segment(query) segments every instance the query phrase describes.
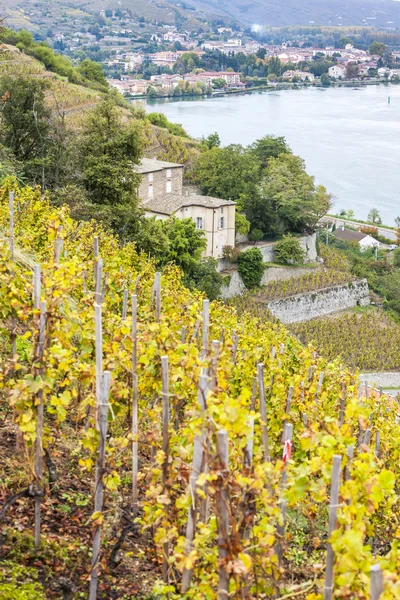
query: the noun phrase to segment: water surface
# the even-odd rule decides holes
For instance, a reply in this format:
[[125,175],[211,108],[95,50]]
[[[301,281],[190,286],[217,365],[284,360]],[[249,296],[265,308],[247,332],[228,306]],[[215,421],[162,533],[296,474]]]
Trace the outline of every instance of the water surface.
[[343,88],[285,90],[199,99],[162,99],[148,100],[145,104],[146,110],[162,112],[173,122],[181,123],[190,135],[200,138],[217,131],[224,145],[234,143],[249,144],[265,134],[285,136],[293,151],[305,159],[308,171],[335,196],[334,210],[352,208],[359,218],[366,219],[369,210],[373,207],[378,208],[385,224],[394,225],[394,218],[400,214],[399,192],[400,178],[400,85],[365,86],[361,89]]

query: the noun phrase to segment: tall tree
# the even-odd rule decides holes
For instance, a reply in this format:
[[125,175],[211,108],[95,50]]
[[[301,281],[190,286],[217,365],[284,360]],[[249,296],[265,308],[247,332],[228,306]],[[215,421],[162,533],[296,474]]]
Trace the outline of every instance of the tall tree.
[[261,173],[267,166],[270,158],[276,158],[282,154],[290,154],[291,150],[284,137],[278,137],[271,135],[267,135],[259,139],[250,146],[250,151],[257,159],[259,163]]
[[137,123],[132,121],[124,122],[119,110],[111,99],[107,99],[94,108],[87,117],[81,138],[78,142],[77,155],[77,168],[80,172],[82,180],[90,201],[95,204],[111,207],[114,217],[114,228],[119,235],[129,238],[136,233],[138,228],[140,211],[138,202],[137,191],[140,181],[140,175],[136,173],[134,168],[139,162],[142,156],[143,142],[141,128]]
[[1,141],[24,166],[25,175],[27,179],[35,183],[41,183],[44,189],[46,183],[46,162],[49,145],[48,137],[50,112],[45,105],[45,91],[48,87],[48,83],[41,79],[7,76],[0,79],[0,106],[1,122],[0,133]]

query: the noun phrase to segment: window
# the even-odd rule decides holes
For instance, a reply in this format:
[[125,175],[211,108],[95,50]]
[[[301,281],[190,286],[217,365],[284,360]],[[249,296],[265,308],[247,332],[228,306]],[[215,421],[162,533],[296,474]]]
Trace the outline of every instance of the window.
[[153,173],[149,173],[148,175],[148,179],[149,183],[152,183],[153,181]]
[[151,183],[148,187],[148,196],[149,198],[153,198],[153,186]]
[[167,173],[166,174],[167,178],[171,178],[172,177],[172,173],[171,169],[167,169]]
[[218,221],[218,229],[224,229],[225,227],[225,221],[224,217],[220,217]]
[[196,228],[202,230],[204,229],[203,218],[201,217],[197,217],[196,220]]
[[166,191],[167,193],[171,193],[172,189],[172,182],[169,180],[167,180],[166,185]]
[[224,214],[224,208],[222,207],[221,206],[220,211],[221,215]]

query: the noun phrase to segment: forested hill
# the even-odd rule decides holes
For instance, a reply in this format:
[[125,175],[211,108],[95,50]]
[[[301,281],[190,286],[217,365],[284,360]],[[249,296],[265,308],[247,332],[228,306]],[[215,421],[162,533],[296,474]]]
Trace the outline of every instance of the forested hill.
[[285,0],[254,0],[250,3],[246,0],[188,0],[188,4],[192,4],[199,10],[216,12],[222,16],[232,18],[245,25],[268,25],[273,26],[306,25],[311,23],[323,25],[372,25],[376,27],[400,27],[400,3],[389,0]]

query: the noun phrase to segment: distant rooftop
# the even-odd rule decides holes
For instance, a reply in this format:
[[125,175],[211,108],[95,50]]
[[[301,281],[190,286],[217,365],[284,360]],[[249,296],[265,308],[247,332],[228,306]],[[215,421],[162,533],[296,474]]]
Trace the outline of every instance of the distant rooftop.
[[336,229],[334,233],[336,238],[343,241],[357,241],[357,243],[369,235],[361,232],[342,228],[344,229]]
[[167,161],[162,161],[155,159],[143,158],[140,164],[135,167],[136,172],[143,174],[162,170],[172,168],[182,168],[183,166],[182,164],[166,162]]
[[230,205],[235,205],[235,202],[228,200],[219,199],[207,196],[203,196],[198,194],[185,195],[166,193],[143,203],[144,209],[161,214],[172,215],[180,209],[185,207],[196,206],[202,206],[206,208],[218,208]]

